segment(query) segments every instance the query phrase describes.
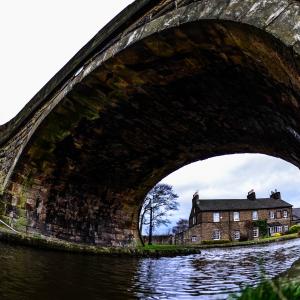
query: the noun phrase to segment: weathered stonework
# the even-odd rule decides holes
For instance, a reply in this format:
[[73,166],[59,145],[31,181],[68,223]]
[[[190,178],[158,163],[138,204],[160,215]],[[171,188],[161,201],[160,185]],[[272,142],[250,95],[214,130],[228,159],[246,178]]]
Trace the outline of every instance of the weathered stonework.
[[[219,213],[222,218],[220,222],[213,222],[213,216],[212,212],[203,212],[199,214],[198,218],[202,219],[197,221],[199,225],[197,225],[189,229],[184,235],[184,244],[198,244],[204,241],[212,240],[213,232],[215,230],[220,230],[220,239],[234,241],[233,235],[234,231],[240,231],[241,240],[249,240],[253,239],[252,234],[252,227],[250,226],[252,222],[252,210],[239,210],[240,216],[240,221],[234,221],[232,211],[223,211]],[[285,209],[262,209],[257,210],[258,214],[260,220],[267,220],[268,223],[276,222],[280,222],[281,226],[287,225],[289,229],[291,225],[291,221],[290,216],[292,215],[290,207]],[[289,218],[270,219],[270,215],[269,212],[272,211],[276,212],[278,211],[283,212],[283,210],[287,210]],[[192,237],[196,237],[195,241],[192,241]]]
[[131,245],[138,241],[138,216],[141,203],[148,190],[163,177],[188,163],[217,155],[245,152],[258,152],[280,157],[299,166],[300,131],[299,108],[300,83],[299,78],[299,58],[300,10],[298,2],[273,0],[265,1],[252,0],[150,1],[137,1],[101,32],[52,79],[15,119],[0,128],[0,186],[7,216],[14,216],[15,222],[21,217],[29,220],[24,230],[37,231],[64,239],[104,245],[122,246]]

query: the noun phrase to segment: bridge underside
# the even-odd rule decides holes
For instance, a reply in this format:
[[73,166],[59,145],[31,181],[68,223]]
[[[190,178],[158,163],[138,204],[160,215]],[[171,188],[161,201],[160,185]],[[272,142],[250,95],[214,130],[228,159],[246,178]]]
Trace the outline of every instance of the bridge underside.
[[138,229],[138,215],[144,197],[151,188],[166,175],[189,163],[218,155],[247,152],[267,154],[282,158],[298,166],[300,161],[299,85],[297,71],[290,51],[269,35],[251,26],[225,21],[199,21],[176,27],[148,37],[132,45],[101,65],[76,85],[54,109],[42,123],[27,146],[14,172],[5,194],[7,215],[13,210],[16,216],[26,217],[29,230],[40,232],[63,239],[109,246],[119,246],[130,245],[139,240]]

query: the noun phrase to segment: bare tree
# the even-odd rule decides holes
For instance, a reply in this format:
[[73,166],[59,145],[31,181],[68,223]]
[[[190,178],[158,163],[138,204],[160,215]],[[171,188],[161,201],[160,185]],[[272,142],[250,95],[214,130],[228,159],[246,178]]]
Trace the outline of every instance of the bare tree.
[[187,219],[182,219],[182,218],[178,220],[176,224],[172,229],[172,233],[175,234],[179,234],[177,233],[183,232],[187,230],[189,226],[189,223]]
[[152,242],[152,235],[155,229],[162,225],[167,226],[171,221],[167,218],[171,215],[170,212],[178,209],[179,204],[177,201],[178,195],[174,193],[172,186],[167,184],[157,184],[147,195],[143,204],[140,215],[140,231],[142,234],[143,226],[148,226],[149,238],[149,244],[153,243]]

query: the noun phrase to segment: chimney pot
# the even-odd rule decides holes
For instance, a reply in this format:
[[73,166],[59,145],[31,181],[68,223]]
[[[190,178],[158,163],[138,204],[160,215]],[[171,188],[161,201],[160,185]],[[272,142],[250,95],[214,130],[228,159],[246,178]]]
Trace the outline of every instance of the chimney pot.
[[247,197],[248,200],[255,200],[256,199],[256,195],[254,190],[253,189],[249,191]]
[[275,192],[271,192],[270,198],[274,199],[278,199],[281,200],[281,193],[275,189]]

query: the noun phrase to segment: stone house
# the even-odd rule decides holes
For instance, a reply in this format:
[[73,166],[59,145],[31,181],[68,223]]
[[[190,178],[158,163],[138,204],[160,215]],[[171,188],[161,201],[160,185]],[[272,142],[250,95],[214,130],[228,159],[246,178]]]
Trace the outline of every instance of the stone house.
[[219,199],[209,200],[199,199],[198,193],[195,193],[192,200],[192,207],[189,219],[189,229],[180,236],[177,237],[176,242],[185,244],[194,243],[199,243],[210,240],[226,240],[235,241],[256,239],[262,236],[271,236],[277,233],[283,233],[287,231],[291,225],[292,209],[292,205],[282,200],[280,192],[272,192],[269,198],[257,198],[253,190],[248,193],[247,199]]

